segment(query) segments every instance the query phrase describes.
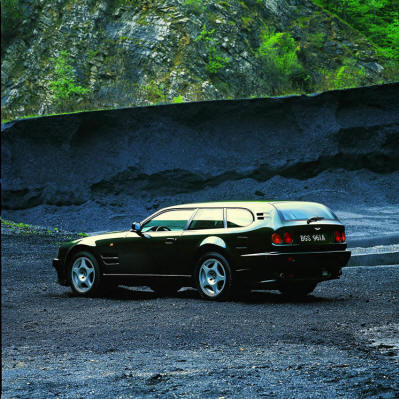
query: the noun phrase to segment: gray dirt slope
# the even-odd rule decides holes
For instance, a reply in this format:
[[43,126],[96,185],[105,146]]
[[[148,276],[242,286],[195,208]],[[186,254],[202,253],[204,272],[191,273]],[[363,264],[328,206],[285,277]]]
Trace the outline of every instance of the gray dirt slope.
[[128,228],[133,219],[139,219],[161,207],[183,202],[235,199],[289,199],[321,201],[331,206],[348,226],[349,237],[399,232],[399,83],[329,92],[314,95],[227,101],[215,101],[103,111],[21,120],[2,125],[2,195],[3,217],[40,225],[51,225],[74,231],[93,231]]

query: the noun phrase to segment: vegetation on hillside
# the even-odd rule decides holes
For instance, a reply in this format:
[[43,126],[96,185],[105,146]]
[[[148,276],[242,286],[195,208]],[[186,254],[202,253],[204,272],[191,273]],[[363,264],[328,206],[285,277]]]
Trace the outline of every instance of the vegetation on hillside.
[[50,81],[50,87],[56,101],[57,111],[62,112],[71,107],[74,100],[78,100],[89,93],[89,89],[83,87],[77,84],[74,70],[70,63],[70,54],[64,50],[58,54],[58,57],[50,59],[54,66],[54,80]]
[[20,0],[1,0],[1,35],[2,47],[8,45],[13,38],[17,35],[17,31],[18,25],[22,22],[23,14],[21,5]]
[[378,46],[383,55],[392,60],[399,61],[399,0],[314,0],[315,3],[334,13],[367,36],[367,38]]
[[183,0],[179,2],[124,0],[59,0],[55,9],[51,1],[1,0],[2,55],[2,118],[7,120],[34,114],[48,114],[72,111],[188,101],[257,97],[312,92],[395,81],[399,79],[399,0],[303,0],[290,7],[288,0],[273,2],[262,0]]
[[[258,55],[262,60],[265,69],[274,83],[275,90],[272,94],[283,93],[297,89],[299,84],[306,82],[309,78],[298,59],[298,54],[300,47],[289,33],[285,32],[277,32],[273,29],[266,27],[262,34],[260,46],[257,51]],[[304,87],[299,87],[300,90]]]

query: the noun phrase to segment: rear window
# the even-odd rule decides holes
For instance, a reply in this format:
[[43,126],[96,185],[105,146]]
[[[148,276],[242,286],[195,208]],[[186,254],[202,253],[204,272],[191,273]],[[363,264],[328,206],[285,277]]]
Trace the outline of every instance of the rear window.
[[321,204],[313,203],[277,203],[279,204],[274,204],[278,211],[281,217],[285,221],[302,220],[306,220],[312,217],[323,217],[324,219],[335,220],[337,219],[333,212],[325,206]]

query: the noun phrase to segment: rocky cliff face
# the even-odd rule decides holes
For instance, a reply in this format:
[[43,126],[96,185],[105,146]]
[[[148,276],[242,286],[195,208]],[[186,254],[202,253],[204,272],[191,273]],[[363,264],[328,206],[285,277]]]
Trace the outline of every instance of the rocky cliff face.
[[2,194],[3,216],[36,224],[51,224],[70,229],[106,229],[127,227],[134,217],[138,219],[161,207],[183,202],[194,202],[210,200],[277,199],[311,200],[324,202],[334,209],[357,212],[361,206],[395,206],[397,215],[399,201],[399,84],[324,93],[315,96],[208,102],[157,106],[110,111],[103,111],[23,120],[2,125]]
[[[39,114],[80,109],[141,105],[167,102],[256,97],[292,92],[311,92],[344,85],[362,85],[385,81],[384,61],[364,37],[308,0],[53,0],[20,0],[21,23],[17,26],[12,39],[2,45],[2,118],[12,118],[28,114]],[[76,82],[88,90],[87,94],[73,96],[57,105],[52,84],[57,78],[55,74],[56,59],[62,51],[67,52]],[[289,50],[293,53],[294,65],[287,66],[288,60],[281,59]],[[259,51],[265,41],[265,32],[272,38],[262,56]],[[270,56],[267,50],[280,48],[280,52]]]

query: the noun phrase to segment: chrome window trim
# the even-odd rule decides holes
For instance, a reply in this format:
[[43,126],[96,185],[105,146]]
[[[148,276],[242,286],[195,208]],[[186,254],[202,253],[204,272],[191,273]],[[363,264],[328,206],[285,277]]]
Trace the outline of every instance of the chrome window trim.
[[187,222],[186,226],[185,227],[183,230],[184,231],[189,230],[189,227],[196,214],[197,214],[200,208],[196,208],[192,215]]
[[[253,211],[249,208],[234,206],[236,207],[224,207],[216,206],[212,207],[208,206],[209,207],[202,207],[172,208],[162,209],[148,216],[140,222],[142,226],[154,218],[161,214],[165,212],[171,211],[188,210],[193,210],[193,213],[189,220],[190,224],[195,215],[199,209],[223,209],[224,219],[224,224],[226,229],[235,229],[247,227],[256,222],[257,221]],[[242,209],[248,211],[252,216],[252,222],[246,226],[238,227],[227,227],[227,209]],[[184,230],[188,229],[189,224],[188,223]]]

